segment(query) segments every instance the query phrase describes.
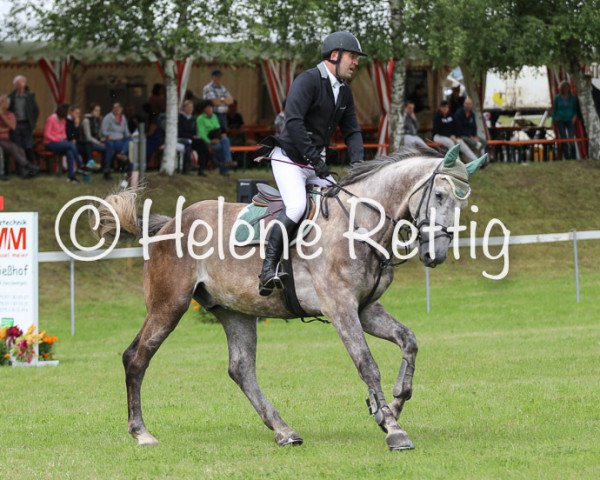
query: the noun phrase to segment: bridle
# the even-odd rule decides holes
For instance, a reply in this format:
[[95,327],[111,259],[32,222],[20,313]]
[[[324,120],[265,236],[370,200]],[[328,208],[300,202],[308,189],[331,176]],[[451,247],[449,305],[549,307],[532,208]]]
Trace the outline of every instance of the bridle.
[[[465,180],[442,169],[443,159],[430,176],[411,192],[407,201],[407,205],[412,218],[411,223],[417,230],[417,238],[420,247],[429,242],[429,236],[424,236],[421,231],[423,225],[431,225],[429,214],[434,182],[437,176],[442,175],[461,181]],[[386,258],[373,246],[367,242],[367,245],[378,260],[379,265],[375,284],[367,296],[359,306],[359,312],[372,301],[382,277],[384,270],[396,267],[408,261],[408,259],[404,259],[397,262],[392,262],[392,257]],[[349,220],[350,214],[339,197],[339,192],[342,191],[351,197],[359,198],[346,188],[328,180],[331,184],[327,191],[321,194],[323,198],[322,213],[325,219],[329,219],[329,209],[327,199],[334,198]],[[415,194],[423,189],[423,193],[416,212],[417,217],[422,210],[424,202],[426,207],[425,217],[419,222],[418,218],[410,212],[410,201]],[[409,253],[407,233],[408,226],[403,226],[398,231],[398,235],[405,246],[405,254]],[[434,239],[438,237],[452,237],[446,225],[437,223],[433,225],[441,227],[441,231],[434,235]],[[403,218],[395,218],[384,211],[386,221],[391,223],[393,230]],[[380,211],[366,202],[364,206],[380,214]],[[359,227],[355,224],[353,228],[358,231]],[[467,194],[463,199],[467,199]]]

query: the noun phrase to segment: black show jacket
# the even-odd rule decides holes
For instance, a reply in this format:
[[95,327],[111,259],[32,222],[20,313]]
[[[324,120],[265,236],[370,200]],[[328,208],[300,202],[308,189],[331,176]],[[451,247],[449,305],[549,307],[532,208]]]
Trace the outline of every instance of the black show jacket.
[[363,160],[364,154],[362,135],[355,111],[353,96],[349,85],[343,84],[340,88],[337,103],[334,103],[334,96],[330,80],[324,62],[302,73],[293,81],[286,101],[285,114],[285,126],[282,134],[274,140],[294,162],[305,164],[314,159],[319,158],[324,147],[328,147],[331,137],[338,125],[341,129],[348,151],[351,164]]

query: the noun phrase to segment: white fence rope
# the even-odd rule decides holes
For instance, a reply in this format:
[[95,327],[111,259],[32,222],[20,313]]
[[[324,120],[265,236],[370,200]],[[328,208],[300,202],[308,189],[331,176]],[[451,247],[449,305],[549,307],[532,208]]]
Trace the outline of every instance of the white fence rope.
[[[574,247],[575,280],[576,286],[576,300],[578,304],[580,299],[579,276],[577,242],[583,240],[600,240],[600,229],[591,231],[576,231],[559,233],[509,236],[509,245],[521,245],[573,241]],[[75,329],[75,318],[74,311],[75,307],[74,292],[74,272],[75,260],[62,251],[54,251],[50,252],[38,252],[38,263],[59,262],[70,262],[71,288],[71,334],[74,335]],[[131,247],[116,249],[101,259],[140,258],[144,255],[141,247]],[[426,310],[430,312],[430,276],[427,268],[426,277]],[[504,245],[505,237],[490,237],[486,239],[489,246],[495,246]],[[74,253],[82,257],[98,256],[98,251],[91,252],[75,251]],[[459,240],[459,247],[471,246],[469,238],[463,238]],[[484,237],[475,238],[475,246],[483,246]]]

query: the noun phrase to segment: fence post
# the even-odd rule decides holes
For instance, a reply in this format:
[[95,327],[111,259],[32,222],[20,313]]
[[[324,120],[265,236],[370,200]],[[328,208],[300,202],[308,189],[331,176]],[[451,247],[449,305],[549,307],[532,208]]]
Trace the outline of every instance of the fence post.
[[429,267],[425,267],[426,287],[426,309],[427,313],[430,313],[430,269]]
[[574,255],[575,276],[576,292],[576,302],[580,304],[580,288],[579,279],[578,256],[577,233],[574,229],[573,232]]
[[71,336],[74,336],[75,332],[75,296],[74,292],[75,286],[75,260],[72,258],[70,258],[70,296],[71,318]]

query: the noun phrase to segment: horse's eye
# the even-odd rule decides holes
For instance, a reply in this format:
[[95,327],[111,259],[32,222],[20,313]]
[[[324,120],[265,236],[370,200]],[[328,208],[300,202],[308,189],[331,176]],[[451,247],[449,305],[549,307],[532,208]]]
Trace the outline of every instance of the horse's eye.
[[436,192],[435,195],[436,200],[440,201],[440,203],[443,199],[443,194],[440,192]]

